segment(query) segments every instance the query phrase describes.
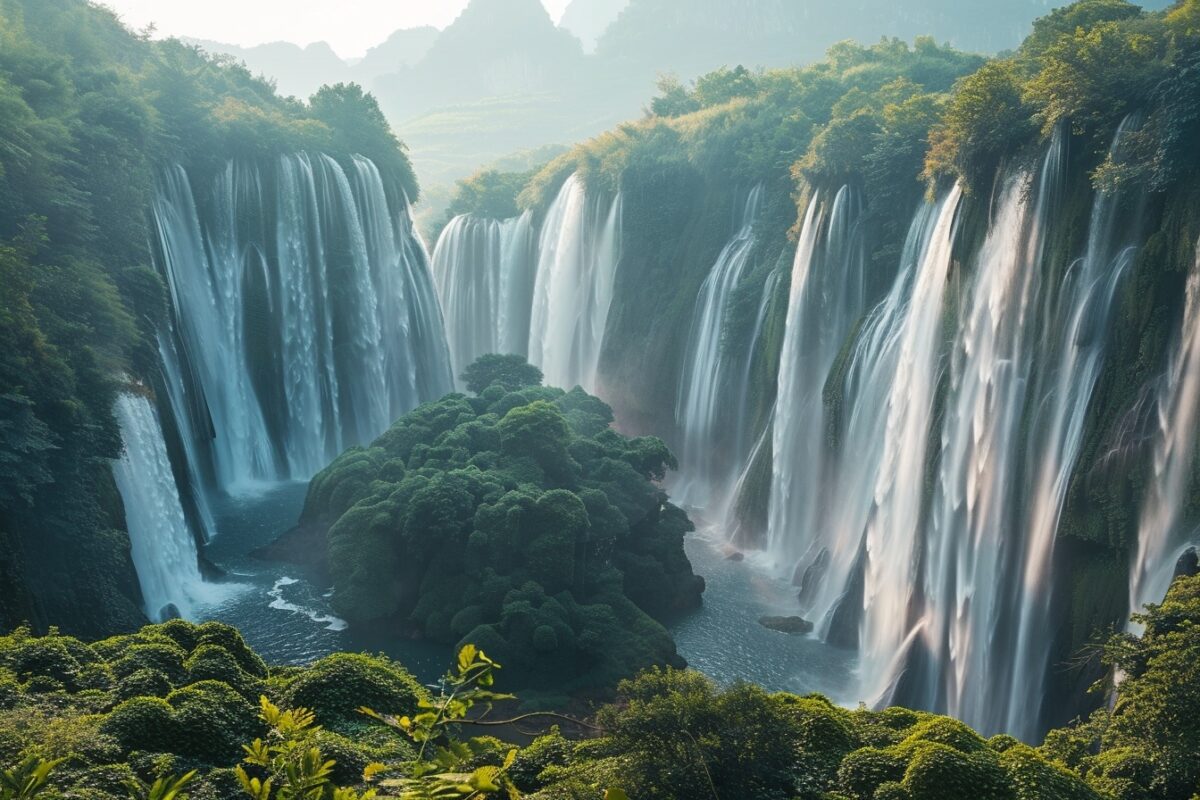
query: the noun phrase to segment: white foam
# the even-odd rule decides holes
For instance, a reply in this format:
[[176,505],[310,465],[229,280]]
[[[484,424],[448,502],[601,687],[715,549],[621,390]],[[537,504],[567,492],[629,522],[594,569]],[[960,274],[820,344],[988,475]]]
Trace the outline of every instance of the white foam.
[[283,596],[284,588],[299,583],[298,579],[285,576],[276,580],[268,594],[272,599],[268,608],[300,614],[307,617],[315,623],[324,625],[326,630],[335,631],[341,631],[348,628],[348,622],[332,615],[322,613],[316,610],[287,601]]

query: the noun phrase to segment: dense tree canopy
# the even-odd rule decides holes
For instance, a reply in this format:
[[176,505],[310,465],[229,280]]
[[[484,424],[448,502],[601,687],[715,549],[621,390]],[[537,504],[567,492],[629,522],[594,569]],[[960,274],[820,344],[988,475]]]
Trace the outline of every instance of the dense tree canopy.
[[676,462],[661,441],[650,438],[628,439],[611,430],[612,410],[578,388],[569,392],[541,386],[541,373],[516,356],[485,356],[466,369],[465,377],[476,396],[453,395],[410,412],[368,447],[350,449],[311,481],[300,530],[323,530],[335,610],[353,623],[383,625],[399,633],[409,626],[438,642],[474,642],[507,666],[509,678],[519,686],[575,691],[611,687],[615,680],[652,664],[679,664],[672,641],[657,619],[698,605],[704,582],[693,574],[681,545],[692,524],[656,484]]

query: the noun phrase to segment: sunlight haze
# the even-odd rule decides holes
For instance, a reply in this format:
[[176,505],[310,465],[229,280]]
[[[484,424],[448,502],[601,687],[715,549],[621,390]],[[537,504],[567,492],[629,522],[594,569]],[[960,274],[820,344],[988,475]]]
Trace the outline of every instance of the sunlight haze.
[[[152,23],[159,37],[176,36],[220,41],[247,47],[268,42],[285,41],[303,45],[325,40],[343,58],[357,58],[397,29],[430,25],[441,28],[451,23],[467,4],[467,0],[268,0],[210,0],[203,4],[189,0],[106,0],[102,3],[116,11],[128,25],[139,30]],[[557,22],[570,0],[542,0],[552,16]]]

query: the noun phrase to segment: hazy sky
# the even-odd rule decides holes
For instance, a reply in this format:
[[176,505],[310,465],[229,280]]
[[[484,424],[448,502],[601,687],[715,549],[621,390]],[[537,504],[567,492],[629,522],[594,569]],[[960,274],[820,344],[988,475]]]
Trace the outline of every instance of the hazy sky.
[[[428,25],[446,27],[467,4],[467,0],[102,0],[103,4],[118,12],[129,26],[140,30],[153,21],[160,36],[185,36],[242,45],[250,45],[283,40],[305,45],[315,41],[328,41],[342,57],[358,57],[398,28]],[[542,0],[557,21],[570,0]]]

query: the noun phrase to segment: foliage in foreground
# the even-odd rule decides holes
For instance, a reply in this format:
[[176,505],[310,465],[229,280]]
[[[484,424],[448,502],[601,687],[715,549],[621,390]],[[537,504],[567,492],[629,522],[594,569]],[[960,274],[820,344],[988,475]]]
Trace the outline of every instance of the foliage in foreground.
[[[60,635],[33,637],[23,631],[0,640],[0,762],[15,765],[0,774],[0,799],[67,797],[94,800],[133,797],[153,800],[227,798],[342,800],[373,797],[476,799],[491,794],[545,800],[597,800],[628,797],[661,800],[805,798],[821,800],[1190,800],[1200,789],[1200,577],[1178,579],[1164,603],[1137,617],[1146,633],[1116,636],[1106,647],[1107,661],[1125,673],[1116,707],[1050,735],[1037,749],[1002,735],[986,739],[952,718],[900,708],[846,710],[817,695],[774,694],[745,683],[722,689],[698,673],[657,668],[621,685],[618,698],[586,724],[595,736],[571,741],[556,729],[521,748],[487,736],[462,739],[461,731],[477,720],[494,721],[491,705],[508,697],[492,690],[497,665],[475,647],[465,647],[435,697],[425,694],[398,665],[364,656],[359,672],[332,656],[309,667],[267,669],[228,626],[173,622],[91,645]],[[149,718],[160,705],[178,712],[176,735]],[[345,707],[355,693],[372,701],[373,710]],[[221,679],[198,665],[202,662],[226,666]],[[231,747],[202,748],[215,737]],[[319,702],[313,712],[299,704]]]

